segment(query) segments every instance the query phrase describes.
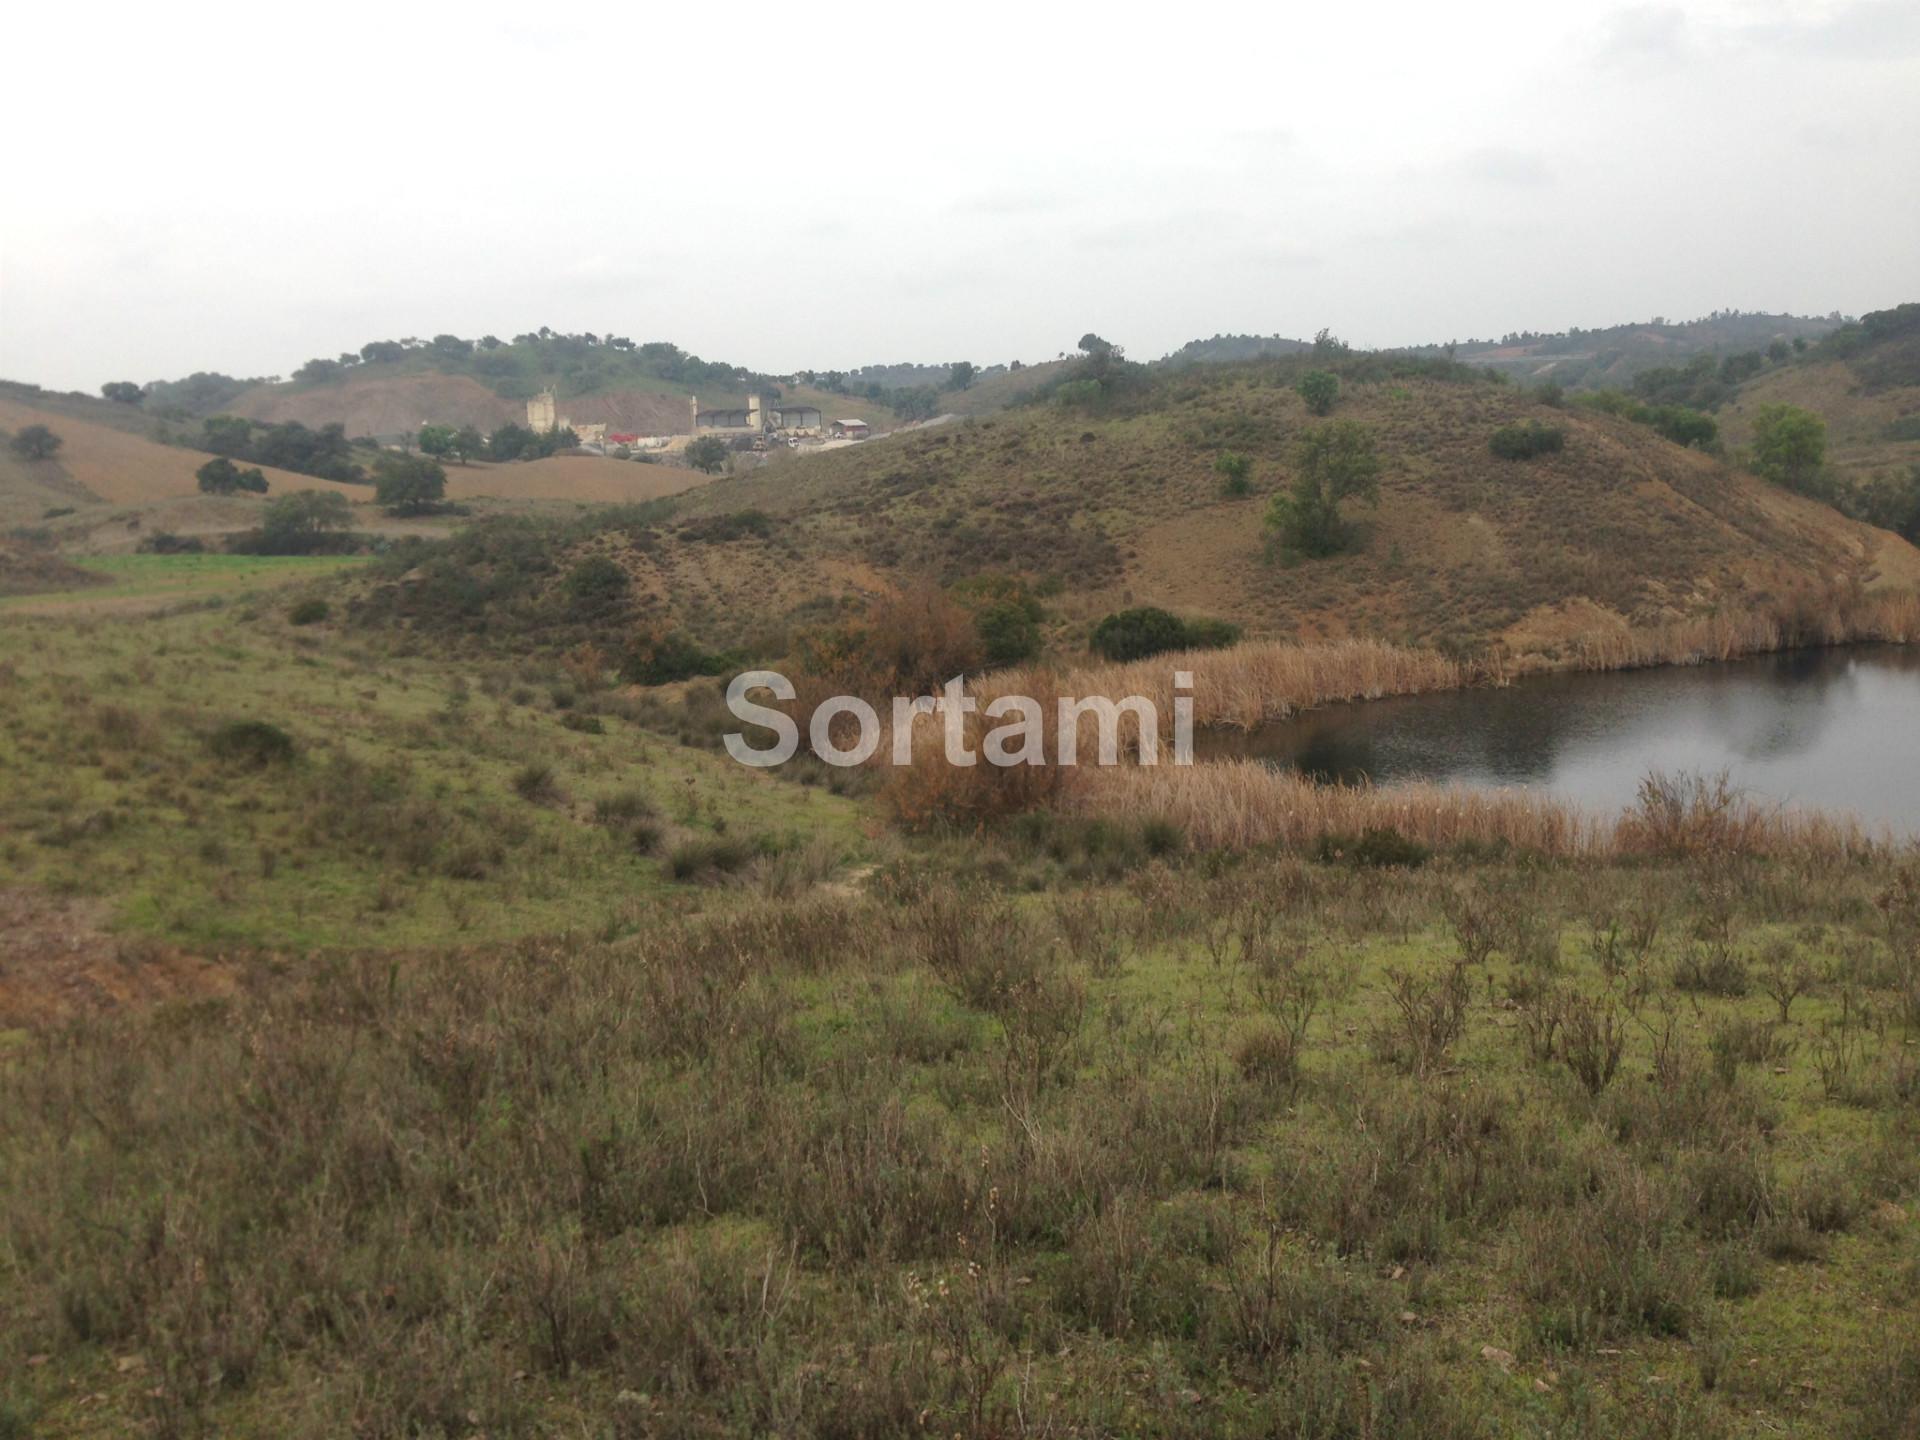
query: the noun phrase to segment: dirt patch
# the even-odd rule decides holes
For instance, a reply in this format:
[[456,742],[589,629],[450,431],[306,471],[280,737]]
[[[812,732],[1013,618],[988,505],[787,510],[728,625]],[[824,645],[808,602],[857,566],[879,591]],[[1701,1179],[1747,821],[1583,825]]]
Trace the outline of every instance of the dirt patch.
[[23,888],[0,888],[0,1028],[36,1026],[133,1004],[146,1004],[183,995],[226,994],[234,988],[234,974],[222,965],[146,938],[113,936],[105,931],[106,903],[100,900],[64,899]]

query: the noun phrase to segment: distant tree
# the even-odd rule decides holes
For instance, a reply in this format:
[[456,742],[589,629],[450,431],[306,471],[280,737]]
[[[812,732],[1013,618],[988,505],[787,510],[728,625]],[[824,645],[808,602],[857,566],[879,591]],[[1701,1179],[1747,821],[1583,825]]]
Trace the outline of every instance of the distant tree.
[[1230,497],[1238,498],[1248,495],[1251,489],[1250,479],[1251,463],[1249,457],[1230,451],[1221,454],[1215,461],[1213,469],[1222,477],[1222,491]]
[[351,507],[345,497],[336,491],[294,491],[269,501],[263,514],[260,535],[262,553],[303,554],[324,548],[330,535],[350,529],[352,521]]
[[977,370],[972,362],[962,360],[951,364],[946,388],[950,390],[964,391],[970,387],[977,375]]
[[386,454],[375,465],[375,501],[392,515],[409,516],[430,513],[439,507],[445,497],[446,477],[443,467],[435,460],[415,455]]
[[528,427],[509,422],[495,429],[488,439],[488,453],[493,460],[502,462],[520,459],[538,439]]
[[1760,407],[1754,416],[1751,461],[1752,469],[1763,477],[1793,490],[1811,494],[1820,491],[1825,458],[1826,428],[1824,420],[1812,412],[1791,405],[1775,403]]
[[697,470],[707,474],[716,474],[726,465],[729,452],[725,440],[718,436],[708,435],[699,437],[690,442],[684,453],[687,463]]
[[313,383],[323,383],[338,379],[343,372],[343,367],[336,361],[323,358],[313,358],[295,370],[293,378],[298,381]]
[[361,357],[357,352],[349,351],[339,354],[336,363],[344,369],[363,363]]
[[396,361],[403,359],[406,353],[406,348],[402,343],[391,341],[369,342],[361,348],[361,355],[364,362],[369,364]]
[[940,411],[939,393],[930,386],[914,386],[896,390],[887,395],[886,403],[907,421],[927,420]]
[[61,437],[42,424],[33,424],[23,428],[13,436],[9,446],[14,454],[26,460],[37,461],[51,458],[64,442]]
[[243,418],[217,414],[203,421],[201,448],[215,454],[241,458],[249,457],[253,441],[254,422]]
[[1370,429],[1353,421],[1339,421],[1313,429],[1299,442],[1295,452],[1295,475],[1287,491],[1273,497],[1266,521],[1285,551],[1316,557],[1338,553],[1351,543],[1352,531],[1340,512],[1341,503],[1351,499],[1377,505],[1380,464]]
[[493,350],[501,348],[504,343],[497,337],[488,333],[479,340],[478,345],[484,350]]
[[204,463],[196,472],[198,487],[203,494],[229,495],[241,492],[266,494],[269,487],[264,474],[257,468],[242,469],[225,456],[218,456]]
[[1776,338],[1768,345],[1767,356],[1770,361],[1777,364],[1786,360],[1792,352],[1792,348],[1784,338]]
[[473,346],[471,342],[451,334],[435,335],[427,348],[439,359],[458,359],[472,354]]
[[454,434],[450,448],[452,454],[464,465],[473,457],[486,452],[488,443],[475,426],[468,425],[460,428]]
[[1350,353],[1350,345],[1332,334],[1329,327],[1324,327],[1316,333],[1313,342],[1313,352],[1316,357],[1333,357]]
[[1329,414],[1337,401],[1340,387],[1337,376],[1322,370],[1311,370],[1302,375],[1295,387],[1312,414],[1322,416]]
[[425,455],[437,458],[444,458],[452,453],[457,432],[452,426],[424,425],[418,431],[417,442],[419,450]]
[[132,405],[139,405],[143,398],[143,390],[136,382],[107,382],[101,388],[102,395],[107,399],[116,403]]

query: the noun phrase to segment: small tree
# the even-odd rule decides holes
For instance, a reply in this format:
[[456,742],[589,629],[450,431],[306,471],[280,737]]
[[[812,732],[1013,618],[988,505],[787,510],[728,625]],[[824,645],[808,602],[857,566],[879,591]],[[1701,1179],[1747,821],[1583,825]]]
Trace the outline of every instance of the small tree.
[[330,534],[349,529],[352,521],[351,507],[345,496],[337,492],[308,490],[289,493],[269,501],[260,526],[263,553],[304,554],[321,548]]
[[1251,462],[1248,457],[1228,450],[1217,457],[1213,468],[1222,478],[1222,490],[1227,496],[1237,498],[1249,495],[1251,488],[1250,476]]
[[451,441],[450,450],[462,465],[468,464],[472,457],[483,453],[487,450],[488,442],[475,426],[467,425],[456,431]]
[[718,473],[727,463],[729,452],[725,440],[718,436],[708,435],[699,437],[690,442],[684,453],[688,464],[703,473],[710,474]]
[[63,439],[43,424],[33,424],[23,428],[11,439],[10,447],[15,455],[30,461],[50,459],[63,443]]
[[422,425],[418,432],[417,441],[419,450],[425,455],[436,458],[444,458],[452,453],[457,432],[452,427],[435,425]]
[[102,395],[111,402],[138,406],[142,402],[143,392],[140,386],[133,382],[107,382],[101,388]]
[[1338,378],[1329,372],[1321,370],[1311,370],[1302,376],[1295,387],[1312,414],[1322,416],[1329,414],[1336,404],[1340,388]]
[[947,385],[948,390],[964,391],[970,387],[977,375],[977,370],[973,363],[965,360],[951,364]]
[[241,492],[267,494],[268,484],[262,471],[255,467],[242,468],[226,457],[220,456],[206,462],[196,472],[198,487],[203,494],[230,495]]
[[392,515],[409,516],[430,513],[439,507],[444,498],[446,479],[444,470],[438,462],[422,455],[383,455],[376,465],[375,501]]
[[1317,557],[1338,553],[1352,542],[1351,528],[1341,516],[1339,506],[1349,498],[1377,505],[1380,464],[1370,429],[1353,421],[1340,421],[1312,430],[1300,441],[1295,453],[1296,473],[1288,491],[1274,497],[1265,521],[1286,551]]
[[1774,482],[1803,493],[1813,493],[1819,489],[1825,455],[1826,425],[1822,418],[1811,412],[1788,404],[1763,405],[1755,414],[1751,452],[1752,470]]

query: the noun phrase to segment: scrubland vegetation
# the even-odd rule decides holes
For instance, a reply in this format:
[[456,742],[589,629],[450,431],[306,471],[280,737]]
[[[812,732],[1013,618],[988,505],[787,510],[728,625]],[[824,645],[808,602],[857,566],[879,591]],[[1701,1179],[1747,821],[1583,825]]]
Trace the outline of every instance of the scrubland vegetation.
[[1920,1301],[1920,1061],[1920,884],[1904,861],[1799,849],[1763,858],[1717,848],[1627,864],[1457,846],[1428,860],[1377,843],[1300,855],[1199,853],[1178,833],[1038,818],[964,847],[945,842],[884,867],[861,894],[708,892],[715,903],[626,933],[340,951],[253,970],[231,992],[16,1038],[1,1072],[4,1412],[13,1432],[328,1435],[1082,1434],[1386,1436],[1905,1435],[1920,1394],[1912,1318]]
[[[1204,373],[1139,366],[1094,334],[1006,414],[668,502],[490,518],[359,561],[154,553],[86,561],[140,611],[0,611],[0,1436],[20,1435],[1488,1437],[1913,1436],[1920,1390],[1920,858],[1844,820],[1762,809],[1710,777],[1651,776],[1631,811],[1597,816],[1527,794],[1317,786],[1255,766],[950,768],[930,744],[910,768],[743,770],[718,755],[724,679],[751,662],[789,665],[801,715],[827,695],[924,693],[965,674],[976,696],[1146,695],[1171,727],[1174,670],[1191,671],[1197,725],[1248,728],[1316,706],[1502,682],[1534,670],[1696,663],[1798,645],[1920,638],[1920,600],[1887,582],[1896,544],[1722,465],[1705,396],[1793,368],[1797,351],[1657,372],[1621,401],[1517,389],[1442,358],[1355,355],[1326,333],[1291,354]],[[578,359],[580,379],[742,380],[668,348],[545,335],[366,348],[358,364],[471,373],[509,394],[543,356]],[[347,505],[275,475],[258,547],[344,547]],[[295,430],[246,425],[211,478],[239,490],[242,460],[296,469]],[[380,502],[399,513],[439,507],[445,473],[413,459],[386,464]],[[1804,463],[1807,429],[1777,413],[1744,457]],[[299,386],[346,383],[346,358],[305,366]],[[484,438],[455,431],[422,448],[464,459]],[[948,366],[948,397],[994,383]]]

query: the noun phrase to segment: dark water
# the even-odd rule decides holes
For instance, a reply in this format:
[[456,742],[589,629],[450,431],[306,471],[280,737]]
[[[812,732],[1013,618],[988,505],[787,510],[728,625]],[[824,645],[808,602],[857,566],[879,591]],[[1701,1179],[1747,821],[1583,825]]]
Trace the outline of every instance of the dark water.
[[1872,823],[1920,834],[1920,647],[1873,646],[1796,652],[1708,666],[1534,678],[1505,687],[1330,707],[1244,736],[1210,735],[1199,746],[1203,759],[1245,754],[1329,780],[1431,780],[1483,785],[1538,787],[1600,809],[1618,809],[1633,800],[1639,780],[1651,770],[1728,773],[1753,797],[1810,808],[1852,812]]

